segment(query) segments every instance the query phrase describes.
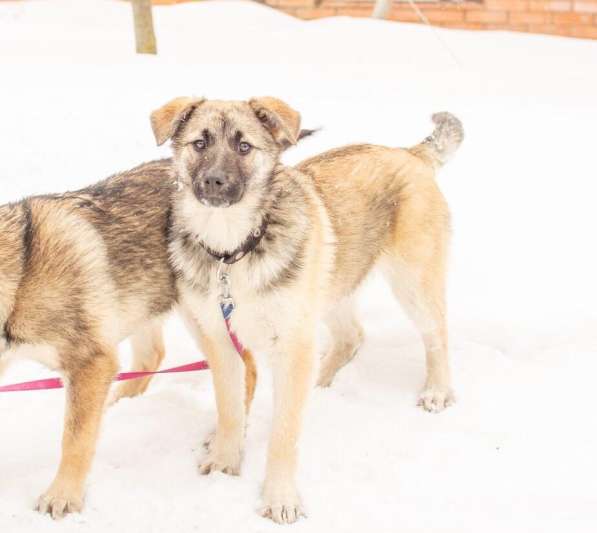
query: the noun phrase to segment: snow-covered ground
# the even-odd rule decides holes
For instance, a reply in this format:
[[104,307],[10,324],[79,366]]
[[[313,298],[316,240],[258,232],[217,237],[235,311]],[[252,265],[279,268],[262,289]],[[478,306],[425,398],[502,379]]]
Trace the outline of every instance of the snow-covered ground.
[[[595,134],[597,110],[597,42],[508,33],[439,32],[458,60],[458,65],[427,27],[342,17],[304,23],[254,3],[206,2],[154,9],[160,56],[134,56],[130,6],[120,1],[0,2],[0,203],[29,194],[72,189],[169,152],[154,146],[147,114],[172,96],[191,94],[222,98],[275,94],[302,111],[306,127],[323,126],[322,132],[287,154],[289,164],[333,146],[364,141],[395,145],[413,145],[430,131],[429,114],[447,108],[464,120],[467,142],[438,178],[453,211],[454,234],[449,287],[451,354],[458,404],[437,416],[415,408],[416,394],[423,381],[423,348],[414,331],[381,282],[373,277],[361,295],[361,314],[368,338],[356,361],[342,371],[332,389],[313,391],[302,442],[299,484],[310,517],[291,527],[304,532],[586,532],[597,531],[597,425],[595,414],[597,359],[597,254],[595,247],[597,180]],[[195,471],[203,439],[214,426],[215,410],[209,373],[159,377],[144,397],[121,402],[108,412],[88,487],[85,511],[56,524],[31,510],[37,497],[51,480],[59,459],[63,397],[58,391],[1,395],[0,400],[0,532],[266,532],[279,528],[256,515],[270,418],[270,388],[266,366],[262,364],[260,385],[250,422],[242,476],[200,476]],[[168,325],[168,366],[201,358],[176,317]],[[49,371],[27,362],[10,368],[1,383],[47,376]]]

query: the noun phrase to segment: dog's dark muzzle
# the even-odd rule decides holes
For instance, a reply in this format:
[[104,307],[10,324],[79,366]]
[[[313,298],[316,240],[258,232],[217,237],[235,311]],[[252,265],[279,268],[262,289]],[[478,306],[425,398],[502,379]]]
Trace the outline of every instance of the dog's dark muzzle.
[[193,191],[196,197],[202,204],[217,207],[226,207],[239,201],[241,194],[241,188],[238,183],[233,181],[227,175],[216,173],[211,173],[194,181],[193,187]]

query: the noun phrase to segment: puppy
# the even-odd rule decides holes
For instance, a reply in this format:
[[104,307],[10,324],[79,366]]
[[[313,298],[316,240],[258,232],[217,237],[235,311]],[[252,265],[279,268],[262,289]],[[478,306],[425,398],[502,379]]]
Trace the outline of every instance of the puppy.
[[[177,302],[175,278],[169,265],[167,240],[172,182],[164,178],[170,174],[170,160],[164,160],[143,165],[86,189],[62,195],[34,197],[0,207],[0,369],[12,359],[30,357],[61,373],[68,388],[61,461],[56,477],[38,503],[38,509],[57,518],[82,508],[85,479],[91,465],[106,397],[118,367],[116,345],[127,337],[131,337],[136,370],[157,368],[164,355],[161,321]],[[149,381],[141,379],[122,386],[116,393],[115,398],[140,394]]]
[[235,304],[229,326],[250,349],[268,353],[273,366],[274,409],[263,494],[263,515],[283,524],[294,522],[304,513],[295,483],[298,443],[305,402],[316,375],[315,327],[321,320],[328,324],[335,340],[323,363],[319,382],[328,385],[338,369],[353,356],[363,337],[352,309],[352,296],[374,266],[383,269],[391,288],[421,332],[427,356],[427,380],[419,401],[425,409],[439,411],[452,402],[447,352],[444,293],[449,227],[449,210],[434,180],[435,172],[460,145],[464,135],[459,121],[449,113],[434,114],[435,133],[410,150],[367,145],[351,146],[322,154],[292,169],[280,164],[280,153],[299,139],[300,115],[281,100],[264,96],[244,102],[210,101],[198,98],[177,98],[154,112],[150,118],[158,145],[172,139],[174,169],[182,189],[174,195],[170,247],[172,265],[177,273],[180,302],[183,313],[212,369],[218,412],[217,428],[208,455],[200,466],[202,474],[217,470],[233,474],[239,473],[244,434],[243,368],[221,312],[221,304]]

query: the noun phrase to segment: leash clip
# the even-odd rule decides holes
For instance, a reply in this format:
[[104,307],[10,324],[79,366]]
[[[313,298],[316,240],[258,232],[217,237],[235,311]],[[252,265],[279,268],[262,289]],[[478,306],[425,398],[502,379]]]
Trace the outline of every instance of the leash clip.
[[233,345],[238,354],[243,358],[244,348],[232,328],[231,325],[231,318],[235,308],[235,304],[230,291],[230,286],[231,286],[229,274],[230,268],[231,265],[225,262],[225,258],[220,259],[216,275],[218,284],[220,289],[219,302],[220,307],[224,320],[228,334]]
[[224,259],[220,259],[216,275],[220,291],[219,298],[220,305],[224,308],[230,309],[230,315],[234,307],[234,301],[231,295],[230,288],[231,287],[229,271],[230,269],[230,265],[225,263]]

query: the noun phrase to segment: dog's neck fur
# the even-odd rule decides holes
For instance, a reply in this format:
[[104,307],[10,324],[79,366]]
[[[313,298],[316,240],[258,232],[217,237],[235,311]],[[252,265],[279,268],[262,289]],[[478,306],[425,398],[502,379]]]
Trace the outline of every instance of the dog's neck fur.
[[225,208],[207,206],[197,201],[190,187],[185,187],[175,199],[176,213],[180,223],[192,234],[209,249],[220,254],[232,253],[245,243],[249,235],[262,226],[264,218],[278,195],[277,187],[270,187],[275,181],[273,176],[284,171],[283,165],[279,165],[266,180],[266,184],[257,191],[248,191],[238,203]]
[[259,204],[249,199],[227,208],[208,207],[200,204],[189,190],[183,192],[177,203],[177,213],[184,228],[208,248],[218,253],[225,254],[233,252],[246,241],[247,237],[253,230],[261,226],[261,219],[258,210]]
[[255,249],[234,266],[235,271],[241,269],[248,277],[249,284],[258,291],[276,288],[294,280],[302,266],[304,247],[311,222],[307,211],[309,202],[304,183],[295,176],[296,172],[290,169],[278,168],[269,181],[261,186],[262,194],[250,194],[239,203],[224,209],[215,209],[204,206],[195,198],[190,190],[180,191],[174,200],[173,221],[170,249],[172,262],[175,269],[192,286],[203,292],[208,290],[211,272],[217,264],[217,260],[205,250],[205,245],[218,252],[231,252],[243,244],[250,233],[260,226],[264,218],[268,219],[267,231]]

